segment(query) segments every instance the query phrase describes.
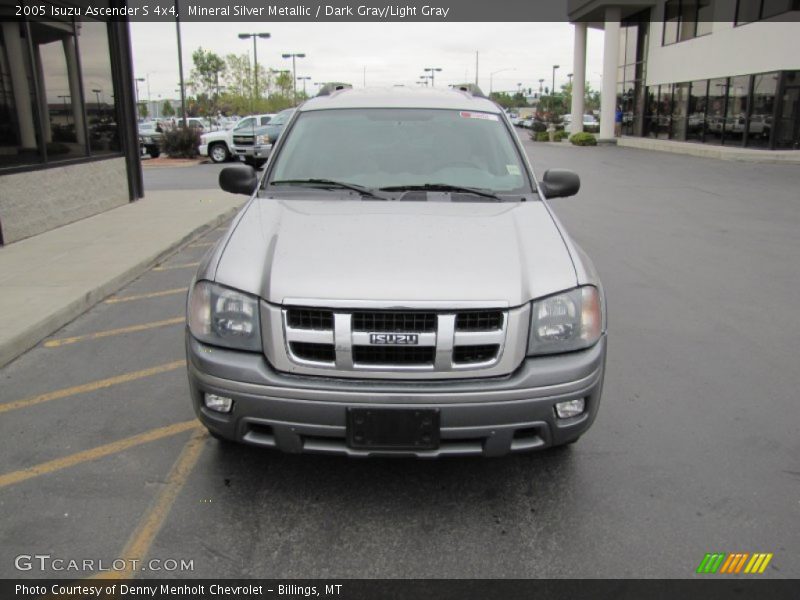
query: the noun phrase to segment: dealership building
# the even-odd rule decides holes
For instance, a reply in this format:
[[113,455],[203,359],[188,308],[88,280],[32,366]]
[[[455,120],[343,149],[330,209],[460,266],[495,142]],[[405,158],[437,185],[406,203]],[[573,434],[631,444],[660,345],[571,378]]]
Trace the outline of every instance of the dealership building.
[[[128,23],[97,20],[22,20],[15,17],[14,2],[0,0],[0,244],[8,244],[127,203],[143,196],[130,43]],[[105,4],[117,6],[116,0],[106,0]]]
[[652,139],[651,146],[667,150],[671,147],[691,148],[686,142],[723,149],[800,150],[800,0],[568,0],[568,13],[575,31],[573,122],[579,128],[582,121],[586,57],[587,27],[604,29],[600,140],[614,139],[616,118],[621,111],[621,145],[641,145]]

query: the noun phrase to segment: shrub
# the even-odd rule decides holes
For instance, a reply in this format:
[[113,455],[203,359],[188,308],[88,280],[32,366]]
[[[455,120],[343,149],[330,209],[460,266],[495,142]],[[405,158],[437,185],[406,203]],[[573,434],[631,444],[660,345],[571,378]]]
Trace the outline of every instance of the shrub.
[[569,138],[570,142],[574,145],[581,146],[597,146],[597,141],[594,135],[590,133],[584,132],[580,132],[575,134],[574,134]]
[[197,129],[178,127],[172,130],[164,132],[161,141],[161,150],[171,157],[176,158],[194,158],[199,154],[200,134]]
[[560,141],[566,138],[569,138],[569,133],[566,131],[562,129],[555,132],[555,141]]
[[549,133],[545,131],[540,132],[531,132],[530,135],[531,140],[539,142],[545,142],[549,141]]
[[534,132],[543,132],[547,130],[547,124],[540,120],[534,120],[531,126],[531,130]]

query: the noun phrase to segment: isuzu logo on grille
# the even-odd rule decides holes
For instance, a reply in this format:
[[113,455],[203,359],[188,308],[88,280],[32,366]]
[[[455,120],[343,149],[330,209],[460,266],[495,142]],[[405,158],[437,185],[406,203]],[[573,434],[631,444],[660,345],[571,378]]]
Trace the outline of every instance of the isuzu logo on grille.
[[401,334],[379,333],[371,333],[369,338],[370,344],[379,345],[418,345],[419,341],[419,337],[418,334]]

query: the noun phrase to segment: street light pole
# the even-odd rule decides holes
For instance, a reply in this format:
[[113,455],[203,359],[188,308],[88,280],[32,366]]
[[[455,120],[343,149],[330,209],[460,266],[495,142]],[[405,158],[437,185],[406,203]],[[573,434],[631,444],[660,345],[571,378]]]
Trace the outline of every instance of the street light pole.
[[538,80],[540,84],[539,92],[540,96],[542,95],[543,91],[543,86],[544,78],[541,78]]
[[431,87],[435,87],[435,72],[441,72],[443,68],[433,67],[428,67],[423,69],[426,72],[430,72]]
[[560,65],[553,65],[552,76],[552,80],[551,95],[555,96],[555,72],[559,67],[560,69]]
[[306,95],[306,82],[311,80],[311,76],[300,76],[302,77],[297,77],[297,80],[302,81],[303,81],[303,92],[304,98]]
[[181,114],[183,127],[187,128],[187,116],[185,96],[185,88],[182,58],[182,46],[180,22],[180,15],[179,0],[175,0],[174,4],[176,15],[176,32],[178,51],[180,98],[181,100]]
[[253,102],[253,112],[257,112],[257,103],[259,95],[258,84],[258,72],[257,49],[257,38],[265,39],[269,39],[272,34],[265,32],[261,32],[259,33],[239,33],[238,36],[241,39],[245,39],[252,38],[253,42],[254,58],[254,79]]
[[296,58],[304,58],[307,56],[303,53],[285,53],[281,55],[283,59],[292,58],[293,87],[294,105],[297,106],[297,87],[296,64]]
[[137,118],[141,118],[140,109],[140,105],[139,107],[140,101],[139,88],[138,86],[139,82],[144,82],[145,78],[138,77],[140,78],[135,78],[136,105]]
[[514,68],[504,68],[506,69],[501,69],[490,73],[490,96],[493,90],[493,76],[496,74],[507,71],[512,71],[517,69]]

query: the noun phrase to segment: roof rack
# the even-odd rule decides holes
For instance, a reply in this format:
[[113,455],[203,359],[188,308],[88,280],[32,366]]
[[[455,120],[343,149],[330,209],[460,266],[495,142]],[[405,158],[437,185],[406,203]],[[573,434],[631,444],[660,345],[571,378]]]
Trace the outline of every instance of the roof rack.
[[352,89],[353,85],[348,83],[334,82],[326,83],[319,89],[318,96],[326,96],[330,95],[335,92],[347,89]]
[[463,83],[459,84],[451,84],[450,86],[452,89],[461,91],[470,94],[474,97],[482,98],[486,98],[486,96],[478,85],[473,83]]

